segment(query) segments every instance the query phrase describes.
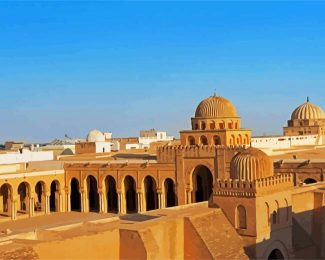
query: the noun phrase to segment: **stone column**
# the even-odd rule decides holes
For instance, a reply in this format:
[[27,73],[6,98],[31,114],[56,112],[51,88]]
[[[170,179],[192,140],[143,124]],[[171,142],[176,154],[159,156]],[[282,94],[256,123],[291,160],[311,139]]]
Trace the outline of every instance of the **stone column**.
[[29,204],[25,206],[28,207],[28,212],[30,217],[33,217],[34,215],[34,195],[32,195],[27,201],[29,202],[26,204]]
[[45,214],[50,214],[51,209],[50,208],[50,197],[51,193],[49,192],[48,191],[45,195]]
[[137,203],[138,211],[139,213],[147,211],[146,210],[144,203],[143,193],[141,191],[137,191]]
[[190,190],[186,190],[186,204],[191,204],[192,202],[192,191]]
[[118,212],[121,214],[126,214],[126,204],[125,197],[123,192],[118,192]]
[[87,209],[85,203],[86,205],[85,200],[85,194],[84,190],[80,189],[80,202],[81,212],[87,212]]
[[166,207],[165,204],[165,197],[163,192],[161,191],[156,192],[158,193],[158,208],[161,209],[165,208]]
[[70,196],[71,196],[69,191],[65,193],[66,201],[66,208],[67,212],[71,212],[71,201]]
[[10,216],[12,220],[16,220],[17,218],[17,200],[20,198],[18,197],[12,197],[14,198],[7,200],[10,202],[8,206],[9,216]]
[[102,190],[99,190],[99,213],[104,213],[108,210],[105,211],[105,205],[104,198],[104,194]]

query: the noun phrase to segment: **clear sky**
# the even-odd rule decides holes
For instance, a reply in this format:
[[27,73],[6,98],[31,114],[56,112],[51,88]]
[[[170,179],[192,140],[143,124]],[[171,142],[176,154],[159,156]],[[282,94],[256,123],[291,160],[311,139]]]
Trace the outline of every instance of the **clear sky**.
[[252,129],[254,135],[279,133],[294,108],[305,101],[308,94],[311,101],[325,108],[325,3],[319,2],[195,2],[32,2],[0,2],[0,140],[19,139],[30,141],[48,141],[67,134],[73,137],[84,137],[90,129],[96,128],[103,131],[112,131],[115,136],[137,136],[140,129],[156,128],[177,136],[180,129],[190,129],[190,119],[200,101],[214,92],[231,100],[236,106],[244,126]]

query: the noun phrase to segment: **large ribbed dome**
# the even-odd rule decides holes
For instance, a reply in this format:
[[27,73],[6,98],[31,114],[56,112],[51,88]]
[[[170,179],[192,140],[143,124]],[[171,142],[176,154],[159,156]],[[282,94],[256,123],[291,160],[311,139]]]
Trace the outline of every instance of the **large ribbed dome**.
[[237,112],[235,106],[228,100],[222,97],[213,95],[215,96],[210,96],[210,97],[203,100],[198,106],[195,113],[195,117],[211,118],[226,117],[237,117]]
[[92,130],[88,133],[87,138],[87,142],[103,142],[105,141],[105,137],[103,133],[100,131],[96,129],[95,129],[93,130]]
[[314,104],[310,103],[308,99],[307,98],[307,102],[304,103],[298,107],[294,110],[291,116],[291,120],[300,119],[325,119],[325,114],[322,108]]
[[273,163],[271,159],[262,151],[258,149],[254,148],[250,148],[238,153],[231,161],[231,172],[230,174],[232,179],[246,180],[250,180],[250,181],[267,177],[274,175],[273,170]]

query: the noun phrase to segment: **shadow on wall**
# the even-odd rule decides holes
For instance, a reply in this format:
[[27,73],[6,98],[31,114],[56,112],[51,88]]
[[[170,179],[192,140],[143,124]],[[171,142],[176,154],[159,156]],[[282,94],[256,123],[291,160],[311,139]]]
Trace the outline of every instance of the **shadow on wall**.
[[121,220],[131,221],[138,222],[143,222],[149,220],[155,219],[160,217],[161,216],[156,216],[140,214],[136,213],[137,214],[129,214],[121,216],[120,217]]
[[[292,211],[291,207],[281,208],[275,211],[269,213],[269,217],[265,220],[268,221],[269,229],[261,229],[257,231],[262,242],[256,244],[252,241],[251,246],[245,247],[245,252],[250,258],[265,259],[325,259],[325,207],[317,205],[317,198],[314,202],[314,210],[303,211],[298,213],[291,213]],[[243,236],[243,239],[249,244],[250,238]],[[261,219],[256,222],[262,223]],[[261,213],[259,217],[263,217]],[[264,236],[263,234],[263,230],[265,230]],[[318,202],[323,203],[322,201],[318,201]],[[241,232],[237,229],[239,233]]]

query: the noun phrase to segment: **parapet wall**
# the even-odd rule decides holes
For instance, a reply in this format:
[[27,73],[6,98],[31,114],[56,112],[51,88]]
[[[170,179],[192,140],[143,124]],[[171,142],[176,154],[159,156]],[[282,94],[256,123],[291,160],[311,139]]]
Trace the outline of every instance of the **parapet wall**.
[[216,146],[215,145],[211,146],[205,145],[178,145],[176,146],[162,146],[157,148],[157,162],[160,163],[174,163],[176,159],[176,156],[179,155],[185,157],[195,158],[196,156],[197,158],[204,157],[214,157],[217,155],[217,151],[220,150],[224,150],[225,152],[229,151],[233,152],[234,151],[239,151],[245,149],[245,145],[233,146],[234,145],[228,146],[224,146],[220,145]]
[[234,196],[255,197],[261,195],[265,193],[270,193],[281,190],[293,188],[293,179],[291,174],[285,174],[281,175],[278,175],[251,181],[234,179],[230,179],[222,180],[218,179],[215,183],[215,188],[214,195],[221,196]]

